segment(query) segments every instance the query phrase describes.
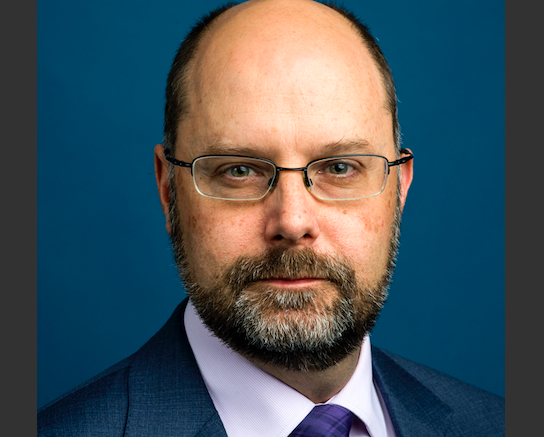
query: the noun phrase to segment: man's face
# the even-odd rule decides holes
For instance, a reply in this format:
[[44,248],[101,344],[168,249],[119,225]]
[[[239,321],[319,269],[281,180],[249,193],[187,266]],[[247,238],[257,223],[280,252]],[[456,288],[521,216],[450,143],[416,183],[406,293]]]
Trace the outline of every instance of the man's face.
[[[298,339],[292,346],[294,350],[311,337],[333,342],[345,336],[342,330],[353,322],[344,320],[343,314],[352,311],[352,319],[362,318],[361,311],[370,319],[352,333],[351,352],[360,342],[365,330],[370,329],[384,299],[395,251],[395,218],[399,219],[411,177],[411,166],[407,166],[397,195],[397,167],[392,168],[385,190],[379,196],[353,201],[324,201],[313,196],[305,186],[300,172],[282,172],[275,190],[259,201],[231,201],[206,198],[196,191],[188,169],[175,169],[175,226],[166,225],[177,245],[178,256],[184,263],[183,274],[189,294],[203,318],[220,335],[232,323],[240,328],[243,324],[235,317],[258,317],[257,329],[268,336],[289,337],[289,332]],[[391,114],[386,110],[385,95],[377,68],[360,39],[343,19],[330,10],[301,2],[297,7],[311,9],[314,19],[306,19],[308,10],[286,16],[281,5],[265,2],[234,11],[217,24],[201,44],[189,77],[190,112],[180,123],[176,158],[188,162],[201,155],[212,154],[246,155],[270,159],[282,167],[304,167],[312,160],[333,155],[364,153],[383,155],[391,161],[395,159]],[[257,342],[254,336],[246,334],[238,343]],[[246,276],[247,270],[260,272],[255,276]],[[250,350],[241,350],[249,355],[259,356]],[[163,200],[163,209],[168,210],[168,202]],[[269,352],[277,347],[269,344]]]

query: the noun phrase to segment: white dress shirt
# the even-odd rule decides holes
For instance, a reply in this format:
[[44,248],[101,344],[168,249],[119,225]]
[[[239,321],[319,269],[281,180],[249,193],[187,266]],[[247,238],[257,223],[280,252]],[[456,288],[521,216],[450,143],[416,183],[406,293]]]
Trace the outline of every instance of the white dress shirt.
[[[189,300],[185,313],[185,327],[189,341],[205,383],[215,407],[229,437],[287,437],[308,414],[316,404],[289,386],[262,370],[242,356],[228,347],[208,330]],[[369,436],[374,437],[395,437],[391,421],[382,398],[373,382],[370,342],[367,335],[364,340],[357,366],[351,378],[341,391],[326,402],[342,406],[354,413],[355,418],[349,437]]]

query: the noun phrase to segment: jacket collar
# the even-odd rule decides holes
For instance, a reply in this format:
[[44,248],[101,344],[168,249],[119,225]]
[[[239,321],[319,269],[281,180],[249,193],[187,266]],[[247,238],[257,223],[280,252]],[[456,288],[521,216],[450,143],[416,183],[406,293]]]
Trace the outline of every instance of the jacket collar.
[[393,359],[394,355],[372,346],[373,370],[374,378],[383,397],[393,424],[397,437],[412,436],[422,437],[427,436],[440,436],[445,434],[452,412],[451,408],[447,405],[415,377]]

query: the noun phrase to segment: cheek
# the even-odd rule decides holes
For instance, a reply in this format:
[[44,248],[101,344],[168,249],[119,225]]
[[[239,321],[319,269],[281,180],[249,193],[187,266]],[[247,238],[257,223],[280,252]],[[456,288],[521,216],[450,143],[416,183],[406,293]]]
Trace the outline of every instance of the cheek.
[[370,217],[366,214],[364,214],[360,217],[360,221],[362,224],[362,228],[365,234],[369,236],[369,238],[374,239],[381,240],[386,229],[386,223],[383,217]]
[[350,227],[352,231],[353,236],[347,240],[354,250],[357,246],[358,247],[364,250],[365,257],[369,257],[376,252],[380,253],[379,249],[388,239],[389,234],[388,223],[384,216],[375,214],[371,215],[364,212],[359,212],[359,213],[351,217]]
[[[242,255],[255,252],[255,245],[258,240],[259,220],[246,214],[229,211],[225,212],[215,203],[207,207],[193,208],[191,212],[184,217],[184,235],[188,257],[192,270],[201,278],[209,278],[233,263],[235,259]],[[208,203],[206,198],[203,203]]]
[[376,207],[377,202],[365,202],[364,208],[360,205],[351,209],[344,209],[335,222],[330,221],[326,231],[331,237],[331,249],[341,255],[347,256],[358,268],[367,273],[367,278],[372,277],[372,272],[376,272],[376,278],[380,275],[388,258],[389,252],[391,229],[394,218],[394,202],[380,203],[380,208]]
[[251,230],[249,226],[250,218],[235,209],[229,208],[224,208],[220,201],[204,197],[197,193],[191,180],[187,178],[178,182],[178,209],[180,213],[180,223],[189,260],[195,269],[202,265],[208,269],[212,266],[235,246],[241,254],[240,247],[246,244],[249,232],[242,232]]

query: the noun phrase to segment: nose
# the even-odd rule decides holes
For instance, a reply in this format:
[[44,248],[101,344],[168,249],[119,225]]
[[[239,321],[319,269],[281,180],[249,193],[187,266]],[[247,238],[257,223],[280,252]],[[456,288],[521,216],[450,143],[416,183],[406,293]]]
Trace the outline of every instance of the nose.
[[306,188],[303,178],[303,174],[299,171],[282,171],[278,176],[278,181],[273,191],[269,193],[265,201],[266,207],[266,216],[265,237],[269,244],[276,245],[283,244],[309,246],[316,240],[319,234],[319,227],[316,213],[319,206],[316,198]]

